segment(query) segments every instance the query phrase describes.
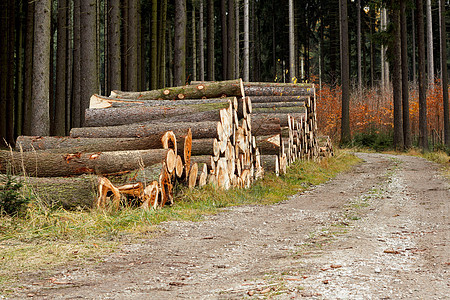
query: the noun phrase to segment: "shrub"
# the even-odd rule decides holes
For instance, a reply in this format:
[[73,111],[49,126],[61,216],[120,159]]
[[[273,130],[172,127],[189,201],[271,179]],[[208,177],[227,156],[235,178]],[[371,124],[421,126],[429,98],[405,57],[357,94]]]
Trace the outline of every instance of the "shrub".
[[23,185],[17,178],[9,174],[6,174],[3,179],[4,183],[2,184],[0,183],[0,214],[6,214],[10,216],[17,216],[21,215],[24,211],[26,206],[31,200],[29,197],[25,197],[19,192]]

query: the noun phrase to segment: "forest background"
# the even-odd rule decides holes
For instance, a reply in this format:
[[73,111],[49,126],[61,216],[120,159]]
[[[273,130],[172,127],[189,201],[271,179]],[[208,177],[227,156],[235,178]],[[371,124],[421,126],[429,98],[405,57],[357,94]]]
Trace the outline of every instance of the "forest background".
[[450,22],[448,10],[450,3],[445,0],[388,1],[374,0],[312,0],[49,0],[5,0],[0,2],[0,143],[13,145],[18,135],[67,135],[71,128],[83,126],[85,113],[91,94],[109,95],[111,90],[138,91],[185,84],[193,80],[224,80],[242,77],[246,81],[291,82],[311,82],[316,83],[319,131],[337,141],[343,136],[342,128],[348,125],[350,141],[384,146],[409,147],[412,143],[428,149],[428,141],[435,148],[450,143],[448,124],[448,59],[447,34]]

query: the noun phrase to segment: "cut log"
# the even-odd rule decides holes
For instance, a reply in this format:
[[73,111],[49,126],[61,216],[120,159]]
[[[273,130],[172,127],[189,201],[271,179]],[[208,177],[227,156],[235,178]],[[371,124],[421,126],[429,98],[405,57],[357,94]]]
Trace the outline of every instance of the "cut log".
[[177,142],[176,137],[173,131],[166,131],[168,132],[164,133],[161,139],[163,149],[172,149],[176,155],[178,153],[177,150]]
[[203,164],[202,170],[200,174],[198,182],[198,186],[201,187],[205,186],[207,183],[208,171],[207,164]]
[[183,147],[183,155],[185,172],[186,174],[186,178],[189,173],[190,169],[192,152],[192,131],[190,127],[187,132],[187,134],[183,139],[184,142]]
[[91,173],[99,175],[115,173],[131,170],[138,169],[142,166],[147,166],[155,164],[164,160],[167,150],[163,149],[153,149],[149,150],[120,151],[112,152],[84,153],[75,153],[57,154],[45,152],[22,152],[0,151],[0,173],[10,172],[17,175],[24,173],[29,176],[44,177],[54,177],[76,175]]
[[261,165],[264,169],[266,173],[268,172],[275,173],[277,177],[278,176],[279,176],[280,171],[279,166],[279,156],[277,155],[261,155],[260,157]]
[[144,200],[141,206],[142,209],[148,209],[151,207],[156,210],[158,203],[159,189],[159,185],[157,181],[154,181],[144,189]]
[[303,102],[268,102],[266,103],[254,103],[252,104],[254,109],[255,109],[255,112],[258,112],[258,109],[261,108],[273,108],[275,109],[293,107],[305,107],[305,103]]
[[191,189],[195,187],[196,186],[198,171],[198,164],[195,162],[194,162],[191,167],[189,172],[189,176],[188,185],[189,189]]
[[135,92],[113,91],[110,96],[115,98],[126,99],[135,99],[139,100],[148,99],[157,99],[168,100],[185,99],[190,98],[190,99],[213,98],[232,96],[243,96],[243,88],[242,79],[237,80],[232,80],[219,82],[203,83],[196,85],[190,85],[174,87],[156,90],[139,92]]
[[137,124],[103,127],[93,127],[73,128],[70,133],[70,136],[74,138],[79,137],[99,138],[112,137],[119,138],[130,137],[153,137],[154,140],[161,142],[162,135],[167,131],[173,130],[178,140],[185,136],[189,128],[192,128],[192,137],[197,139],[200,138],[212,138],[217,137],[217,122],[211,121],[205,121],[203,122],[188,122],[178,123],[175,125],[171,123],[153,124],[154,123]]
[[[269,122],[274,122],[269,120],[273,119],[278,119],[279,124],[283,127],[287,127],[288,125],[288,120],[287,113],[258,113],[254,112],[251,116],[252,126],[258,126],[258,124]],[[297,120],[303,119],[305,117],[303,113],[288,113]]]
[[197,104],[225,103],[229,100],[234,101],[234,97],[211,98],[205,99],[188,99],[167,101],[167,100],[145,100],[124,99],[102,96],[95,94],[91,97],[90,108],[98,108],[119,107],[123,107],[136,105],[151,106],[168,106],[166,105],[177,106]]
[[159,186],[161,190],[161,200],[160,207],[164,207],[167,204],[171,205],[172,203],[173,205],[173,186],[171,181],[171,177],[167,170],[167,166],[166,166],[165,162],[163,162],[161,170],[161,172],[159,180]]
[[287,114],[296,113],[304,113],[306,110],[304,106],[287,107],[283,107],[277,106],[278,107],[271,106],[273,107],[263,108],[265,107],[259,108],[253,108],[253,113],[257,113],[255,114],[262,113],[267,113],[265,114],[274,113],[283,113]]
[[181,179],[184,173],[184,165],[182,157],[179,155],[177,155],[175,168],[176,174],[176,176]]
[[177,156],[173,150],[171,149],[170,148],[167,152],[165,160],[167,168],[168,173],[171,175],[172,175],[175,169],[177,160]]
[[267,136],[258,136],[256,139],[256,143],[257,147],[262,155],[278,155],[280,152],[280,145],[281,141],[280,136],[278,133],[277,135]]
[[[50,207],[62,207],[68,210],[92,209],[97,197],[97,190],[98,176],[92,175],[82,175],[73,178],[57,177],[48,178],[28,177],[17,177],[17,180],[23,184],[21,190],[26,196],[32,191],[33,195],[37,197]],[[0,183],[2,180],[0,174]]]
[[251,135],[254,136],[265,136],[279,134],[281,133],[281,129],[280,122],[278,118],[269,118],[259,119],[255,121],[252,115],[251,126]]
[[281,86],[256,86],[244,84],[244,91],[245,95],[250,97],[257,96],[314,96],[314,88],[309,87]]
[[208,166],[211,162],[211,155],[200,155],[196,156],[191,156],[191,163],[197,163],[199,165],[204,164],[208,164]]
[[251,96],[251,98],[252,104],[267,103],[274,103],[283,102],[281,103],[299,102],[304,103],[305,106],[309,99],[309,96]]
[[98,109],[86,109],[85,114],[85,127],[112,126],[144,122],[161,119],[188,114],[200,113],[213,110],[217,110],[228,106],[229,102],[223,102],[221,103],[210,103],[190,105],[182,105],[172,106],[168,105],[164,106],[147,106],[137,105],[133,106]]

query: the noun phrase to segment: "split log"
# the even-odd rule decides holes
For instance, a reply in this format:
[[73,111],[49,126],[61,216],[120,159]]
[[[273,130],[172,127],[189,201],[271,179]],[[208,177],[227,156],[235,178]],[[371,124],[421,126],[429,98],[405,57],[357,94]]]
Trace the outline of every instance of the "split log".
[[85,127],[112,126],[144,122],[181,115],[198,113],[213,110],[217,110],[229,106],[229,102],[222,102],[220,103],[211,103],[177,106],[172,106],[168,105],[164,106],[147,106],[137,105],[133,106],[98,109],[86,109],[85,114]]
[[242,79],[237,80],[232,80],[219,82],[203,83],[196,85],[190,85],[167,88],[157,90],[138,92],[134,92],[114,91],[111,93],[111,97],[123,99],[135,99],[139,100],[148,99],[160,99],[164,100],[187,99],[216,98],[225,96],[243,96],[244,94]]
[[5,173],[9,171],[13,174],[25,174],[29,176],[44,177],[54,177],[76,175],[89,173],[100,174],[108,174],[121,172],[129,170],[139,169],[141,165],[146,166],[155,164],[164,160],[167,150],[163,149],[153,149],[149,150],[120,151],[112,152],[82,153],[75,153],[57,154],[45,152],[22,152],[0,151],[0,172]]
[[177,123],[176,125],[169,123],[156,124],[152,123],[134,124],[114,126],[105,127],[73,128],[70,132],[70,136],[74,138],[79,137],[95,138],[116,137],[153,137],[154,140],[160,142],[163,134],[167,131],[173,130],[179,141],[185,135],[189,128],[192,128],[192,137],[196,139],[203,138],[212,138],[217,136],[217,122],[211,121],[206,121],[202,122],[187,122]]

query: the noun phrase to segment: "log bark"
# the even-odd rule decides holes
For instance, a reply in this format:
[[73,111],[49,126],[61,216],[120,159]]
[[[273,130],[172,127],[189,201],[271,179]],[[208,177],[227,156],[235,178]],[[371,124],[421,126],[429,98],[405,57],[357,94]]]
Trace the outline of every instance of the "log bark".
[[161,140],[155,139],[154,137],[132,138],[83,138],[39,136],[19,136],[16,141],[16,150],[29,151],[38,150],[36,151],[44,150],[48,152],[57,153],[93,152],[121,151],[130,150],[163,149]]
[[126,99],[160,99],[164,100],[187,99],[216,98],[226,96],[243,96],[243,89],[242,80],[234,80],[218,82],[204,83],[196,85],[192,85],[180,86],[156,90],[139,92],[134,92],[114,91],[111,93],[111,97]]
[[[281,126],[284,127],[288,126],[288,115],[284,113],[253,113],[251,117],[252,123],[252,127],[262,123],[269,122],[271,121],[269,120],[277,119],[280,123]],[[304,119],[305,115],[304,113],[290,113],[289,115],[293,117],[297,120]]]
[[211,121],[205,121],[203,122],[180,122],[175,125],[171,123],[153,123],[135,124],[115,126],[103,127],[73,128],[70,133],[70,136],[74,138],[79,137],[101,138],[110,137],[147,137],[152,138],[156,141],[160,141],[163,134],[167,131],[173,130],[179,141],[185,135],[190,127],[192,130],[193,139],[202,138],[211,138],[217,136],[217,122]]
[[179,99],[170,101],[164,100],[154,100],[142,99],[138,100],[134,99],[123,99],[104,96],[95,94],[91,96],[90,103],[90,108],[97,108],[120,107],[134,105],[160,106],[173,105],[187,105],[196,104],[213,103],[217,103],[228,102],[228,100],[234,101],[235,97],[207,98],[209,99],[185,99],[181,100]]
[[99,175],[117,173],[130,170],[139,169],[142,165],[147,166],[155,164],[164,160],[166,156],[167,150],[163,149],[153,149],[149,150],[122,151],[110,152],[84,153],[75,153],[57,154],[46,152],[22,152],[0,151],[0,172],[5,173],[9,171],[13,174],[25,174],[29,176],[42,177],[54,177],[76,175],[91,173]]
[[251,100],[253,104],[258,103],[263,103],[282,102],[302,102],[307,103],[309,100],[309,96],[253,96],[252,95]]
[[282,113],[286,114],[299,113],[304,113],[306,110],[307,109],[303,106],[287,107],[271,106],[273,107],[253,108],[253,113]]
[[280,153],[280,146],[281,142],[280,135],[275,135],[271,136],[261,136],[256,138],[257,149],[258,148],[261,155],[270,155],[268,154],[277,155]]
[[32,190],[34,194],[50,206],[61,206],[66,209],[71,210],[88,208],[87,209],[92,208],[97,196],[97,187],[98,177],[90,175],[84,175],[72,178],[54,177],[50,178],[28,177],[21,177],[20,180],[24,184],[22,190],[25,192]]
[[260,107],[261,108],[269,108],[277,110],[278,109],[283,109],[291,107],[296,108],[304,108],[305,106],[305,102],[268,102],[264,103],[253,103],[252,106],[256,113]]
[[308,87],[291,87],[269,86],[254,86],[244,85],[244,91],[245,95],[250,97],[257,96],[314,96],[314,88]]
[[179,106],[145,106],[139,105],[135,106],[97,109],[87,109],[85,112],[85,127],[111,126],[122,125],[128,124],[145,122],[160,119],[182,115],[198,113],[221,109],[221,108],[228,107],[228,102],[224,103],[210,103]]

